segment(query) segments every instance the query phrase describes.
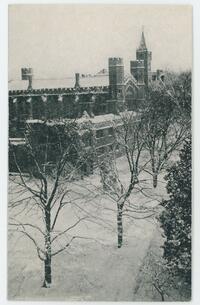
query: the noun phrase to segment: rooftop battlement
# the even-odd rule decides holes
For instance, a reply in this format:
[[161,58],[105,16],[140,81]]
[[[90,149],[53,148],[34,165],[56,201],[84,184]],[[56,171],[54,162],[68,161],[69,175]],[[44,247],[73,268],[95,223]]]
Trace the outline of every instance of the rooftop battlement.
[[26,90],[10,90],[9,92],[9,96],[13,96],[22,95],[26,96],[39,95],[56,95],[60,94],[67,95],[87,94],[91,93],[96,94],[107,94],[109,90],[109,87],[107,86],[94,86],[92,87],[82,87],[78,88],[78,89],[73,87],[71,88],[54,88],[56,89],[49,88]]
[[113,58],[109,58],[108,62],[109,60],[109,66],[123,65],[123,58],[119,57],[111,57]]
[[136,61],[131,61],[130,64],[131,64],[131,68],[144,68],[144,60],[134,60]]

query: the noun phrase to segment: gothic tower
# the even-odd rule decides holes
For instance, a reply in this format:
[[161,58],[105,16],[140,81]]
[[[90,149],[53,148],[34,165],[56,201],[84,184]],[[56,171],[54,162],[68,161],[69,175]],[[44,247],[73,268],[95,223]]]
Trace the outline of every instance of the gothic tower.
[[136,51],[136,59],[139,60],[143,60],[144,62],[144,82],[147,88],[148,86],[149,80],[150,78],[151,66],[152,52],[148,51],[145,40],[144,33],[142,30],[142,34],[140,43],[139,47]]
[[131,74],[135,77],[138,82],[139,85],[145,84],[145,87],[148,87],[149,82],[150,78],[151,70],[151,65],[152,53],[149,51],[148,51],[145,40],[144,32],[142,30],[142,34],[140,44],[136,51],[136,61],[131,61]]
[[122,110],[124,106],[124,68],[123,59],[118,57],[114,57],[116,58],[109,58],[108,64],[109,70],[109,92],[110,98],[113,102],[115,106],[113,107],[115,108],[114,112],[122,111]]
[[123,59],[121,58],[109,58],[109,65],[108,63],[109,69],[109,81],[110,91],[110,95],[112,99],[124,99],[124,70]]

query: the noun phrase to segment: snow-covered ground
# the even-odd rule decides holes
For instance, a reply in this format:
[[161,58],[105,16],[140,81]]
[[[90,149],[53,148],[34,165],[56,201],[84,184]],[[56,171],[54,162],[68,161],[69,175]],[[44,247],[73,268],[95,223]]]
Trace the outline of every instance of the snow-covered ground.
[[[8,298],[18,300],[57,300],[80,301],[134,301],[134,291],[139,270],[150,244],[151,240],[158,234],[158,226],[154,218],[140,219],[124,218],[124,243],[121,249],[117,249],[117,241],[115,204],[107,197],[101,194],[90,200],[87,200],[87,193],[100,184],[98,175],[93,175],[70,186],[75,193],[82,193],[82,199],[77,199],[75,207],[69,204],[60,216],[56,230],[60,231],[67,226],[71,225],[76,218],[78,212],[80,218],[80,209],[76,208],[81,205],[87,213],[90,217],[70,231],[71,236],[76,234],[89,239],[77,239],[63,252],[54,257],[52,263],[52,274],[53,282],[50,289],[42,288],[43,276],[43,263],[38,259],[36,251],[30,240],[18,233],[14,232],[9,233],[8,242]],[[151,177],[146,173],[141,179],[146,180],[145,185],[151,188],[148,193],[151,197],[160,199],[166,195],[165,190],[165,183],[162,177],[158,177],[160,181],[156,190],[152,190],[152,184]],[[140,193],[136,192],[131,196],[130,200],[139,205],[156,205],[158,201],[151,201]],[[122,156],[118,161],[118,167],[122,180],[125,182],[128,178],[126,165]],[[43,222],[38,215],[32,214],[32,219],[38,224]],[[29,220],[30,214],[23,213],[23,222]],[[11,194],[13,189],[13,183],[10,182]],[[55,247],[61,246],[57,243]],[[12,200],[12,193],[9,198]],[[62,243],[63,239],[58,242]]]

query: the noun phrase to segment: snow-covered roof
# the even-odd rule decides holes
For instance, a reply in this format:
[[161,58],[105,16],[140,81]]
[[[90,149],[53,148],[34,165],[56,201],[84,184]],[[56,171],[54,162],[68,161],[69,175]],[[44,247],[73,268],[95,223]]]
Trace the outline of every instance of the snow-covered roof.
[[[74,88],[75,84],[75,77],[66,77],[68,78],[56,79],[35,79],[33,78],[32,82],[32,86],[34,90],[47,89],[69,88]],[[103,71],[101,71],[95,75],[80,75],[80,77],[79,84],[80,82],[80,87],[100,87],[109,86],[109,76],[106,70],[106,73],[99,73]],[[9,80],[8,85],[8,87],[10,91],[21,90],[27,90],[28,86],[28,80],[23,80],[18,79],[14,80]],[[130,80],[137,88],[137,82],[133,75],[129,73],[126,73],[124,78],[125,86]]]
[[[122,118],[125,116],[136,116],[139,114],[133,111],[123,111],[125,112],[120,112],[120,114],[115,114],[111,113],[102,115],[97,115],[93,117],[85,116],[80,117],[75,120],[78,123],[83,123],[89,121],[94,124],[111,121],[117,120]],[[68,121],[70,121],[73,119],[66,119],[66,118],[62,120],[50,120],[46,121],[47,126],[48,125],[52,125],[63,124]],[[44,120],[36,119],[29,119],[25,122],[30,123],[44,123]]]
[[127,111],[125,112],[121,112],[120,115],[117,115],[112,113],[101,115],[95,116],[92,118],[80,117],[82,118],[77,119],[77,123],[82,124],[90,122],[92,126],[96,129],[101,129],[113,126],[113,123],[122,123],[122,120],[123,116],[127,115],[130,116],[137,116],[137,113],[132,111]]
[[[46,89],[67,88],[73,88],[75,84],[75,78],[73,77],[67,77],[69,78],[57,79],[34,79],[33,77],[32,84],[33,89]],[[100,75],[88,76],[80,76],[80,86],[83,87],[95,87],[108,86],[109,84],[109,78],[107,74],[98,74]],[[28,81],[26,80],[10,80],[8,83],[8,87],[10,91],[19,90],[27,90],[28,86]]]

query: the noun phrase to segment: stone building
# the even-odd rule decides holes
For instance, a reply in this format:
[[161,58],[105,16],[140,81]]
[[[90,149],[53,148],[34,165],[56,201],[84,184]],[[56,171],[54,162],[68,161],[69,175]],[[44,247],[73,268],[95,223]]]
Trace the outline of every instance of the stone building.
[[33,69],[29,68],[22,68],[22,80],[16,81],[9,81],[9,110],[10,132],[13,136],[23,128],[23,122],[27,119],[42,119],[47,120],[67,118],[81,117],[86,111],[90,117],[112,113],[117,113],[125,109],[137,111],[145,97],[145,90],[148,86],[149,82],[162,76],[162,69],[155,72],[151,72],[151,64],[152,54],[147,48],[145,40],[144,33],[142,32],[140,44],[136,51],[136,60],[130,61],[130,75],[124,75],[124,66],[122,58],[109,58],[108,63],[108,72],[104,69],[99,73],[95,75],[81,75],[78,73],[75,74],[75,78],[67,78],[59,80],[55,79],[34,79]]
[[[9,81],[9,134],[12,144],[23,143],[23,137],[25,126],[27,121],[33,125],[40,121],[58,121],[66,119],[75,118],[79,119],[84,118],[94,123],[94,128],[103,140],[104,145],[99,145],[99,150],[102,152],[105,145],[111,145],[108,140],[112,138],[106,130],[110,128],[109,126],[114,117],[125,110],[138,112],[142,106],[149,83],[163,77],[163,73],[161,69],[152,73],[151,68],[152,53],[147,48],[145,40],[144,33],[142,33],[140,44],[136,51],[136,60],[130,61],[130,73],[125,76],[124,69],[123,58],[108,58],[108,71],[104,69],[95,75],[87,75],[76,73],[75,77],[58,80],[56,79],[34,79],[33,68],[21,68],[22,79],[18,81]],[[105,121],[103,128],[96,124],[95,121]]]

